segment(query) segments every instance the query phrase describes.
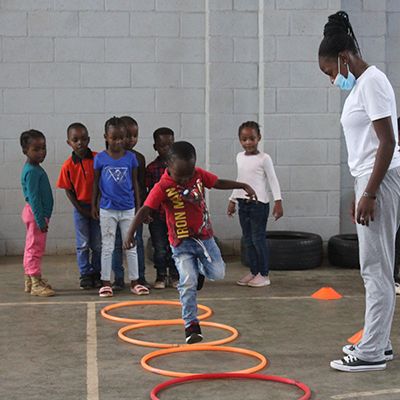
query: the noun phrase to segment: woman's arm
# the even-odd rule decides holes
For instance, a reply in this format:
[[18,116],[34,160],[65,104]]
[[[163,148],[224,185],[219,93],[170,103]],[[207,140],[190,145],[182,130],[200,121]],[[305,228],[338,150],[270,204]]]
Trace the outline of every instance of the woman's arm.
[[[396,143],[391,118],[390,116],[372,122],[380,143],[376,155],[374,167],[364,193],[375,197],[381,183],[384,178],[389,167],[392,159]],[[369,227],[369,220],[374,221],[375,204],[375,200],[364,195],[360,199],[357,208],[356,222]]]

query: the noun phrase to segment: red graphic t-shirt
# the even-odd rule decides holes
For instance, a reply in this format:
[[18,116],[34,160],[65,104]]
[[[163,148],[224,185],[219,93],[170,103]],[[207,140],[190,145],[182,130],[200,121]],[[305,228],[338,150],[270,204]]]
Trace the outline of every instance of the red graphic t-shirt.
[[193,237],[199,239],[208,239],[214,236],[204,196],[204,188],[210,189],[216,184],[218,177],[200,168],[195,168],[195,172],[194,176],[188,184],[184,187],[179,186],[168,174],[167,169],[158,183],[153,188],[145,201],[144,205],[156,210],[161,203],[165,209],[169,235],[169,240],[172,246],[177,247],[181,245],[182,241],[189,237]]

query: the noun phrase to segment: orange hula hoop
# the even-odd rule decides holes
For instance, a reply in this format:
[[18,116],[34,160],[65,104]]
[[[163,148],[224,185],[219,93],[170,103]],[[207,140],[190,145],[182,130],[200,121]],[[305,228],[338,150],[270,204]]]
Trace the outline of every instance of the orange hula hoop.
[[[108,311],[117,308],[130,306],[143,305],[170,305],[181,306],[181,303],[177,301],[153,300],[149,301],[134,301],[117,303],[104,307],[101,311],[101,315],[105,318],[112,321],[128,323],[132,324],[139,323],[145,323],[165,321],[180,323],[184,323],[183,319],[159,320],[151,320],[135,319],[125,318],[113,316],[108,314]],[[206,312],[198,317],[199,320],[203,320],[207,318],[212,314],[212,310],[208,307],[198,304],[198,308]]]
[[249,355],[257,358],[261,360],[260,364],[254,367],[245,370],[230,372],[235,373],[250,374],[260,370],[266,366],[267,362],[266,358],[259,353],[249,350],[239,348],[229,347],[210,346],[190,345],[192,346],[165,349],[156,351],[148,354],[142,358],[141,363],[142,367],[148,371],[156,373],[167,376],[180,377],[184,377],[196,375],[195,373],[187,373],[164,370],[152,367],[147,364],[147,361],[155,357],[167,354],[175,353],[179,352],[196,351],[220,351],[231,352]]
[[[172,320],[165,320],[163,321],[157,321],[132,325],[127,326],[120,329],[118,333],[119,338],[127,342],[138,345],[151,347],[164,348],[173,348],[187,346],[192,346],[194,345],[182,344],[174,344],[156,343],[144,341],[139,340],[127,337],[125,333],[132,330],[147,327],[170,325],[182,325],[182,323],[175,322]],[[238,331],[234,328],[227,325],[222,324],[213,322],[202,321],[201,326],[206,326],[219,328],[227,330],[233,333],[227,338],[214,341],[210,342],[198,343],[197,346],[215,346],[225,344],[230,342],[234,340],[238,335]]]

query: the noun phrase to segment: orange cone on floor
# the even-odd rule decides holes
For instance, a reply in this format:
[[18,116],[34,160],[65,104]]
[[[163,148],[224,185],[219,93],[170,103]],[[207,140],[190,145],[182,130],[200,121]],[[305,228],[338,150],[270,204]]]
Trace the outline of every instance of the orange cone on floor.
[[363,334],[363,330],[360,331],[348,339],[348,343],[349,342],[352,344],[357,344],[361,339]]
[[311,297],[319,299],[338,299],[343,297],[333,289],[330,287],[323,287],[311,296]]

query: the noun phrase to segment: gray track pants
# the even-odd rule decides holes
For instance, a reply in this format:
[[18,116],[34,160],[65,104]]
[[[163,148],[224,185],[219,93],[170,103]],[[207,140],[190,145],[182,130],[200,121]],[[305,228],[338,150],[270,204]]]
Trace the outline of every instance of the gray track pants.
[[[395,239],[400,219],[400,167],[388,171],[378,191],[375,212],[375,220],[367,227],[356,223],[359,242],[359,248],[361,271],[366,293],[366,299],[365,322],[362,339],[356,346],[355,355],[363,361],[375,361],[384,360],[384,351],[392,348],[389,339],[396,299],[393,275],[394,271]],[[355,185],[356,199],[357,205],[371,176],[367,175],[356,179]]]

